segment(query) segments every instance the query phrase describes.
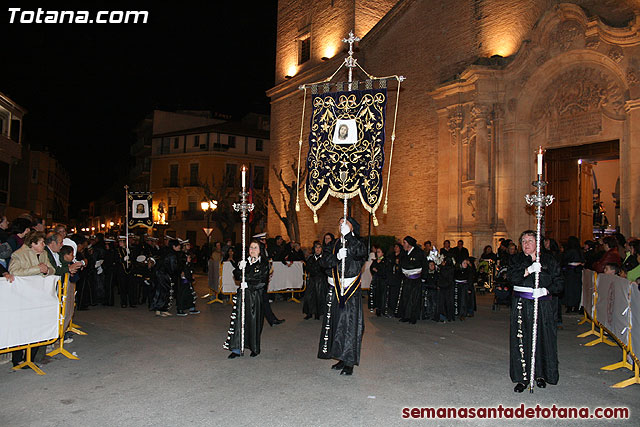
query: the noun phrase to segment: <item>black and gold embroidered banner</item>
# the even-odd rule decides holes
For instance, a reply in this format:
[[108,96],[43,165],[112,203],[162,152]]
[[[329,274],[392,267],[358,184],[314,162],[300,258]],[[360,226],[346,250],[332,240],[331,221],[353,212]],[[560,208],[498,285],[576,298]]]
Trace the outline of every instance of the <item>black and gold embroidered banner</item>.
[[312,100],[313,108],[307,162],[308,173],[305,188],[305,200],[317,219],[317,212],[330,195],[341,199],[359,196],[365,209],[374,215],[382,200],[385,129],[385,113],[387,97],[386,88],[359,91],[337,92],[313,95]]
[[128,224],[129,228],[134,228],[140,226],[153,227],[152,202],[152,193],[146,192],[128,192],[128,199],[127,207],[128,211]]

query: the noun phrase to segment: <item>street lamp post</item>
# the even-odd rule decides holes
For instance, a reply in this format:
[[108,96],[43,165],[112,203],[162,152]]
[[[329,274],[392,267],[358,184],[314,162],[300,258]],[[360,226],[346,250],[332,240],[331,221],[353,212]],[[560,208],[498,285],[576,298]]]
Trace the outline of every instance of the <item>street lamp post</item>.
[[207,218],[207,226],[204,231],[207,236],[207,251],[206,249],[207,261],[210,256],[210,237],[212,230],[210,227],[210,218],[212,213],[217,207],[217,200],[210,200],[204,199],[201,203],[201,209],[204,211]]

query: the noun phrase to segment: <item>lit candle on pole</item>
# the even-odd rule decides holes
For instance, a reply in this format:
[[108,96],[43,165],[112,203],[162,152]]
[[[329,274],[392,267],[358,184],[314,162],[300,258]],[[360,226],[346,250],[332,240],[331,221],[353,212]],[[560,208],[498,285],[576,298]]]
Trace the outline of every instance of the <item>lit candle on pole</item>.
[[244,189],[246,186],[246,173],[247,169],[245,165],[243,165],[241,169],[242,183],[242,188]]
[[542,175],[543,173],[543,152],[542,147],[539,147],[539,149],[537,155],[537,173],[538,175]]

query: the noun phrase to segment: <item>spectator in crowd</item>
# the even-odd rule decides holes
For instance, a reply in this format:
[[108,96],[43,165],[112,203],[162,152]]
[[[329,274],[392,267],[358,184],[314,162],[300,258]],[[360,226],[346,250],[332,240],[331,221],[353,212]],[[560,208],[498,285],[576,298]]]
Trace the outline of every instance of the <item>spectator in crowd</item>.
[[584,269],[588,269],[593,270],[593,263],[597,260],[596,243],[591,240],[585,240],[583,247],[583,253],[585,261]]
[[0,243],[6,242],[9,236],[8,230],[9,226],[9,223],[7,218],[5,215],[1,215],[3,216],[0,216]]
[[453,253],[450,245],[450,241],[448,240],[444,240],[443,245],[443,246],[440,250],[441,257],[442,256],[446,258],[451,257],[453,257]]
[[6,272],[8,265],[8,261],[10,257],[13,250],[11,246],[7,241],[9,237],[8,228],[9,228],[9,224],[6,216],[2,215],[4,216],[0,216],[0,264]]
[[616,238],[612,236],[608,236],[603,239],[603,248],[605,252],[601,258],[593,264],[593,270],[599,273],[604,273],[604,268],[607,264],[612,263],[621,266],[622,262],[621,258],[618,251],[618,243]]
[[634,240],[633,239],[625,244],[626,255],[622,265],[622,270],[626,272],[630,271],[638,265],[637,253],[635,250],[635,245],[633,245]]
[[464,260],[469,258],[469,251],[464,247],[464,243],[463,240],[458,240],[457,245],[456,247],[451,250],[452,256],[453,256],[455,260],[457,265],[460,265]]
[[[11,260],[9,266],[9,273],[14,276],[22,276],[51,275],[55,273],[54,269],[45,253],[45,235],[41,232],[33,231],[24,235],[24,244],[12,254]],[[25,350],[12,351],[12,358],[13,366],[17,366],[25,360]],[[37,357],[39,347],[35,347],[32,352],[32,356],[34,360],[38,360]]]
[[627,279],[634,282],[640,277],[640,240],[633,240],[630,244],[632,250],[635,255],[636,260],[639,264],[635,267],[626,273]]
[[11,247],[13,252],[17,251],[23,244],[25,236],[28,234],[31,228],[31,223],[28,219],[22,218],[16,218],[11,224],[9,231],[10,236],[7,240]]
[[222,249],[220,241],[216,241],[213,245],[211,254],[208,261],[208,283],[209,287],[213,292],[217,292],[219,287],[220,264],[222,261]]
[[41,274],[46,275],[54,274],[55,271],[44,251],[45,251],[45,237],[44,233],[35,231],[29,233],[25,236],[24,243],[21,247],[12,254],[9,270],[10,273],[17,276],[28,276]]
[[480,258],[480,259],[485,260],[497,261],[497,255],[493,252],[492,247],[491,245],[486,245]]
[[234,267],[236,269],[237,265],[238,260],[236,255],[235,254],[235,250],[233,247],[229,247],[226,252],[224,257],[224,261],[230,261]]
[[59,252],[62,247],[62,238],[59,234],[52,232],[45,237],[46,251],[50,263],[54,268],[55,274],[61,277],[68,273],[73,274],[82,266],[82,263],[65,263],[60,258]]
[[621,270],[620,266],[614,263],[609,263],[605,265],[604,269],[603,274],[614,275],[619,276],[621,271]]

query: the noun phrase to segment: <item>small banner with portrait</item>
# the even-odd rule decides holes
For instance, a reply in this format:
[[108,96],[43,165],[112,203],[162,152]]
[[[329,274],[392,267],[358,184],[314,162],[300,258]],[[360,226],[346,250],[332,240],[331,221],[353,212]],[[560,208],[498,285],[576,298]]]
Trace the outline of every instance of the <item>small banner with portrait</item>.
[[128,224],[129,228],[134,228],[140,226],[149,227],[149,228],[153,227],[152,202],[152,193],[146,192],[128,192]]
[[317,94],[312,97],[313,112],[312,112],[307,161],[308,173],[305,188],[305,201],[314,214],[314,221],[317,221],[317,213],[330,195],[341,199],[359,196],[364,208],[373,215],[376,224],[375,213],[382,199],[383,186],[382,171],[384,164],[385,114],[388,91],[384,88],[365,90]]

